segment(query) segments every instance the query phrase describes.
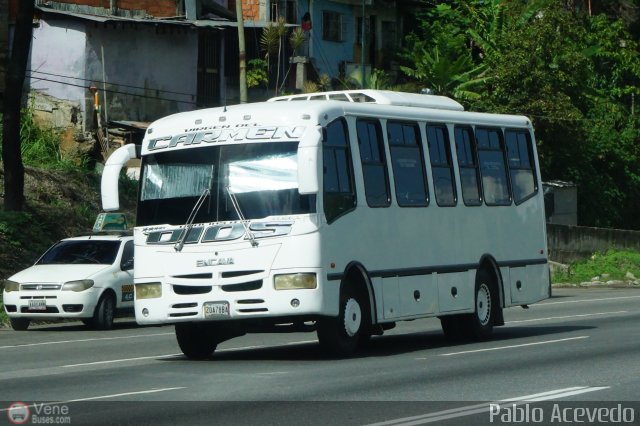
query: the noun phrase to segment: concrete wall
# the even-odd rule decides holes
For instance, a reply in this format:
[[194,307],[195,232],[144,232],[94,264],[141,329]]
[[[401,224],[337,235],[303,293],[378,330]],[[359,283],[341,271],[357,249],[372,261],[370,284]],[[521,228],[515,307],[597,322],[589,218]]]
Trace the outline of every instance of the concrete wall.
[[[196,31],[184,28],[179,29],[166,26],[158,27],[147,25],[104,26],[88,24],[87,32],[86,61],[86,78],[95,81],[102,99],[103,95],[101,81],[106,80],[107,88],[108,120],[117,120],[152,121],[169,114],[194,109],[196,101],[195,97],[197,90],[197,59],[198,39]],[[104,50],[104,78],[102,54]]]
[[[37,116],[53,127],[73,127],[82,132],[85,128],[85,120],[78,117],[86,117],[85,110],[85,98],[90,95],[85,88],[85,66],[84,55],[86,43],[85,26],[81,21],[59,20],[49,20],[41,19],[37,28],[33,28],[33,38],[28,69],[31,76],[27,81],[30,88],[29,103],[34,109]],[[70,118],[75,115],[75,122]]]
[[554,224],[547,224],[547,232],[549,256],[551,260],[561,263],[568,263],[577,260],[589,257],[596,252],[603,252],[609,249],[626,249],[640,251],[640,231],[635,231],[562,225]]

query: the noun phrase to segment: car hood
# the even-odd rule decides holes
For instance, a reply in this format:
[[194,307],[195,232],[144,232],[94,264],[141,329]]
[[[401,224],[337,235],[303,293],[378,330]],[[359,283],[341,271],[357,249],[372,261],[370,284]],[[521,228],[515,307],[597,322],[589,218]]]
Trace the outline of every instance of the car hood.
[[85,279],[90,278],[97,273],[110,267],[110,265],[98,265],[88,264],[90,265],[80,264],[76,265],[72,264],[56,265],[51,264],[47,265],[35,265],[28,268],[13,275],[9,280],[24,283],[61,283],[69,281]]

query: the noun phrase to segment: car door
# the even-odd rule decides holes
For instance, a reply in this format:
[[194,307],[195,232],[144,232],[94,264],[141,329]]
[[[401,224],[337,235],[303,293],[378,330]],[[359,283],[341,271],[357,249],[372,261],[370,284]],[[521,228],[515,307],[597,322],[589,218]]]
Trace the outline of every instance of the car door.
[[122,255],[120,259],[119,270],[114,273],[117,277],[116,281],[115,290],[118,298],[117,303],[117,308],[133,308],[134,295],[133,276],[134,248],[133,240],[129,240],[124,242],[123,243]]

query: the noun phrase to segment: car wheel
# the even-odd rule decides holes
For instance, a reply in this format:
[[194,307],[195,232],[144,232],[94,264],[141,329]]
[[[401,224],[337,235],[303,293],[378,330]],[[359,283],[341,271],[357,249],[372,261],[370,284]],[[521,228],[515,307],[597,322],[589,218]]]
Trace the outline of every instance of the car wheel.
[[219,339],[216,332],[216,328],[211,323],[177,323],[175,326],[175,333],[180,348],[185,356],[190,359],[197,360],[201,360],[210,358],[217,347]]
[[337,318],[323,318],[318,320],[317,329],[318,340],[322,348],[330,355],[340,357],[347,357],[353,355],[359,345],[367,341],[370,336],[370,321],[368,305],[363,295],[353,289],[353,286],[346,284],[341,292],[340,303],[340,310]]
[[96,308],[92,321],[92,326],[98,330],[107,330],[112,328],[115,314],[115,300],[112,294],[108,293],[104,293],[101,297]]
[[30,324],[30,319],[26,318],[10,318],[10,321],[12,329],[16,331],[22,331],[27,330]]

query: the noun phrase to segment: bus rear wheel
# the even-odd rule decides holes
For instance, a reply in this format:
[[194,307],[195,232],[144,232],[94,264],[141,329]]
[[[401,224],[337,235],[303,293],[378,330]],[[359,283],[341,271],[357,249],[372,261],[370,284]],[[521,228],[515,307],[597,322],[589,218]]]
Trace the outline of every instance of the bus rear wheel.
[[493,326],[499,312],[497,288],[495,281],[486,271],[480,270],[476,276],[475,291],[475,312],[467,317],[467,322],[465,330],[471,339],[478,340],[483,340],[489,338],[493,331]]
[[178,344],[183,353],[187,358],[195,360],[201,360],[210,358],[217,347],[218,341],[216,334],[215,328],[212,324],[204,323],[177,323],[175,326],[175,332]]
[[363,295],[347,284],[341,293],[339,314],[337,318],[324,318],[319,320],[317,326],[317,333],[320,345],[328,355],[339,357],[347,357],[354,354],[359,345],[367,341],[370,336],[370,319],[368,306]]

